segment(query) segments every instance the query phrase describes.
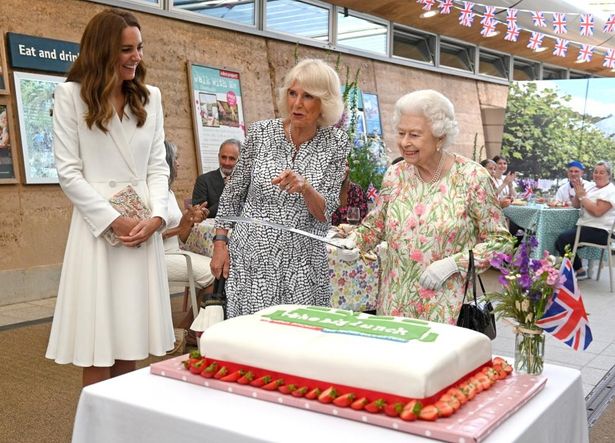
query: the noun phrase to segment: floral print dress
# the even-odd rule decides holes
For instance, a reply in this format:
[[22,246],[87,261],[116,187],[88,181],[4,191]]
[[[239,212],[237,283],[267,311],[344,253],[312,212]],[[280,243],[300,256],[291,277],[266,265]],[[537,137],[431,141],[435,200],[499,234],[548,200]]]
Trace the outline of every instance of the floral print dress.
[[[425,184],[417,177],[415,167],[405,162],[391,166],[385,175],[376,206],[367,216],[357,231],[357,244],[362,249],[371,249],[384,240],[388,245],[382,256],[381,284],[377,310],[379,314],[404,316],[451,324],[456,322],[463,296],[469,249],[473,249],[478,272],[489,268],[489,260],[495,252],[510,253],[513,248],[513,240],[506,227],[503,214],[498,204],[492,180],[486,169],[464,157],[454,154],[454,162],[448,174],[435,184]],[[419,277],[430,263],[447,257],[453,257],[460,271],[447,279],[441,289],[436,291],[423,288],[419,283]]]

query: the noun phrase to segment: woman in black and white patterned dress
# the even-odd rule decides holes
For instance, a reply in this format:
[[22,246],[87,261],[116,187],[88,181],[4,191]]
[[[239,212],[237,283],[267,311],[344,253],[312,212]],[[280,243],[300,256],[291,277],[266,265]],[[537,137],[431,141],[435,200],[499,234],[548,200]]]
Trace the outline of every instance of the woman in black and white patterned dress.
[[[242,147],[239,161],[220,199],[211,267],[214,277],[228,276],[226,287],[228,317],[250,314],[269,306],[286,303],[329,306],[331,293],[325,244],[301,235],[261,225],[238,223],[234,226],[218,218],[225,216],[242,216],[265,220],[324,236],[329,228],[331,216],[338,206],[345,161],[350,145],[345,132],[331,126],[340,120],[343,109],[339,79],[334,70],[321,60],[309,59],[299,63],[287,74],[279,91],[278,105],[283,118],[256,122],[250,126],[247,138]],[[233,228],[231,241],[226,236],[229,228]]]

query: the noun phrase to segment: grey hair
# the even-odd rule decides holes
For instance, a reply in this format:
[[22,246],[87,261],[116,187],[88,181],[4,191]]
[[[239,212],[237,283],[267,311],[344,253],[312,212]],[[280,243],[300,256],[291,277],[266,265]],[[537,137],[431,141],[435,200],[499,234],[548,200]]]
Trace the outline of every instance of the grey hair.
[[286,118],[289,113],[287,101],[287,97],[288,89],[296,82],[309,94],[319,99],[321,103],[321,114],[317,121],[317,126],[331,126],[338,122],[341,118],[344,107],[341,92],[341,87],[339,77],[335,71],[330,65],[319,59],[305,59],[300,62],[289,71],[284,78],[282,86],[278,90],[278,108],[282,117]]
[[236,146],[239,149],[237,150],[241,150],[241,142],[237,139],[233,138],[229,138],[222,142],[219,148],[219,153],[220,151],[224,145],[228,144],[232,144]]
[[165,140],[164,144],[166,152],[166,161],[169,167],[169,190],[173,182],[177,176],[177,171],[175,165],[175,161],[177,154],[177,146],[169,141]]
[[407,94],[398,99],[395,105],[393,120],[394,126],[397,127],[401,119],[402,115],[411,114],[415,114],[425,117],[431,124],[432,135],[437,138],[443,137],[443,143],[442,148],[444,149],[452,145],[459,131],[452,102],[444,95],[434,90],[418,90]]
[[612,170],[611,165],[608,161],[604,160],[597,161],[594,167],[594,171],[596,166],[604,166],[606,170],[609,177],[610,179],[612,175]]

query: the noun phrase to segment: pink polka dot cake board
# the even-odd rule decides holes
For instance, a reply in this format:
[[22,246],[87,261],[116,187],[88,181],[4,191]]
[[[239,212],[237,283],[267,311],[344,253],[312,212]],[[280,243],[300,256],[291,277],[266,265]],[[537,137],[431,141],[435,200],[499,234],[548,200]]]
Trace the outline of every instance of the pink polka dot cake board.
[[387,416],[383,413],[375,414],[364,411],[358,411],[348,408],[342,408],[332,404],[324,404],[318,401],[295,397],[275,391],[269,391],[247,385],[243,385],[231,382],[224,382],[211,378],[207,379],[199,375],[193,374],[184,368],[182,362],[189,357],[184,355],[150,365],[151,373],[205,387],[266,401],[370,424],[447,442],[462,443],[481,442],[498,426],[526,403],[542,389],[547,381],[546,377],[512,373],[509,377],[499,381],[488,390],[482,392],[469,402],[464,405],[451,417],[439,419],[433,422],[418,420],[410,422]]

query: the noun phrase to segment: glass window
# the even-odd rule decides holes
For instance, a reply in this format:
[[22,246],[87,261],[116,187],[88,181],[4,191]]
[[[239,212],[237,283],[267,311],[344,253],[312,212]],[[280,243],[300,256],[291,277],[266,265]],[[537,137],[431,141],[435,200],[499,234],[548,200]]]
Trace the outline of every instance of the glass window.
[[292,34],[324,41],[329,41],[329,9],[295,0],[267,0],[266,7],[266,28],[269,30]]
[[193,0],[173,0],[173,8],[210,17],[221,19],[252,26],[255,24],[255,0],[207,0],[203,1]]
[[368,51],[384,55],[387,55],[387,26],[385,25],[350,15],[346,15],[343,13],[338,13],[337,17],[338,21],[337,28],[337,42],[339,45],[358,49],[364,51]]
[[536,80],[538,79],[538,65],[535,63],[518,60],[514,60],[513,80],[517,81]]
[[508,67],[509,59],[507,56],[484,52],[481,49],[479,56],[479,74],[488,75],[508,79]]
[[570,71],[569,75],[569,79],[582,79],[591,78],[591,75],[586,73]]
[[557,68],[545,67],[543,65],[543,75],[542,79],[545,80],[566,79],[567,75],[566,70],[558,69]]
[[474,66],[472,52],[473,54],[473,48],[453,43],[440,41],[440,65],[468,71],[474,72]]
[[414,32],[403,30],[396,27],[393,33],[393,55],[395,56],[429,63],[433,65],[435,57],[434,58],[435,37],[428,34],[421,34]]

